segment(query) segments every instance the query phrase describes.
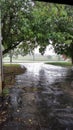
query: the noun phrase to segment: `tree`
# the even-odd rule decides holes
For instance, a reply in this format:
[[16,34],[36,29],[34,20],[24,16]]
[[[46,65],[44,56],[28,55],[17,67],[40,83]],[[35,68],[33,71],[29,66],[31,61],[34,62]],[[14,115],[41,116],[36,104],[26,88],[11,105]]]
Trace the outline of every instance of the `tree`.
[[[73,65],[73,23],[72,25],[73,21],[73,8],[72,6],[64,5],[52,4],[40,3],[39,5],[38,1],[36,5],[35,4],[35,9],[37,13],[37,15],[36,15],[38,19],[36,24],[37,24],[37,28],[39,33],[37,33],[37,40],[40,46],[40,52],[43,54],[47,45],[52,44],[56,53],[59,54],[64,54],[69,57],[71,58],[72,62]],[[35,13],[34,14],[35,16]]]
[[7,52],[7,57],[8,55],[10,59],[10,63],[12,63],[14,57],[15,58],[17,59],[19,54],[20,54],[18,49],[13,49],[15,50],[10,50],[8,54]]
[[[46,3],[43,3],[44,8],[44,11],[42,7],[42,11],[41,9],[41,3],[35,2],[34,4],[29,0],[14,0],[10,1],[6,0],[2,0],[2,33],[3,39],[2,43],[5,49],[3,52],[3,54],[7,53],[12,49],[14,49],[18,45],[20,44],[21,51],[23,51],[23,53],[27,53],[33,50],[37,45],[37,42],[41,46],[40,50],[42,54],[41,47],[43,50],[44,50],[46,46],[46,42],[48,41],[48,35],[47,24],[45,25],[45,19],[45,17],[47,21],[48,17],[47,13],[48,7],[48,5],[47,7],[47,9],[45,5],[47,5]],[[47,37],[44,37],[44,32],[44,30],[46,34],[45,36]],[[43,29],[42,26],[45,27]],[[43,25],[44,24],[45,26],[43,26]],[[42,18],[41,16],[42,14]],[[50,14],[49,15],[50,17]]]
[[2,92],[2,82],[3,78],[2,73],[2,56],[1,43],[1,9],[0,12],[0,95]]
[[[4,54],[12,49],[13,49],[18,45],[19,45],[22,53],[27,54],[27,53],[32,51],[33,49],[39,45],[40,47],[39,51],[42,53],[43,55],[47,46],[47,45],[52,44],[57,54],[64,54],[72,58],[72,64],[73,62],[73,35],[72,37],[73,33],[73,7],[67,5],[63,5],[53,4],[42,2],[35,2],[33,3],[29,0],[7,0],[4,1],[2,0],[2,31],[3,41],[2,43],[4,46],[5,47]],[[51,41],[53,42],[50,42]]]
[[30,29],[29,24],[30,19],[30,15],[32,8],[32,2],[29,0],[2,0],[1,2],[2,18],[1,23],[2,21],[2,45],[4,46],[5,50],[3,51],[3,55],[4,54],[11,50],[12,49],[13,49],[18,45],[21,43],[24,43],[26,47],[26,40],[29,40],[29,36],[30,37],[28,33],[29,33],[30,30],[28,29]]
[[57,16],[55,21],[54,19],[55,23],[53,27],[55,28],[53,28],[54,32],[53,30],[54,33],[52,33],[52,37],[51,38],[53,47],[54,47],[56,53],[59,54],[65,54],[66,56],[71,58],[72,62],[73,65],[73,23],[72,25],[73,21],[73,8],[70,6],[63,6],[62,9],[59,7],[58,6],[58,10],[59,14],[58,12]]

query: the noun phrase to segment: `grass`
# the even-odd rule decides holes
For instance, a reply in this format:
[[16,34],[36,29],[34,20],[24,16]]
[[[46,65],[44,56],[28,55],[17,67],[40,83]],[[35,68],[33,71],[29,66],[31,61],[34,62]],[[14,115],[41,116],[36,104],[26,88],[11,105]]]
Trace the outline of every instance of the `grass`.
[[22,73],[26,70],[25,66],[24,68],[21,68],[21,65],[17,64],[4,64],[3,66],[3,70],[4,74],[13,74],[11,73],[15,74],[19,74]]
[[[35,54],[34,58],[32,55],[27,55],[25,56],[18,56],[18,58],[17,59],[13,58],[13,62],[26,62],[31,61],[29,62],[38,61],[47,61],[49,59],[45,56],[41,56],[43,55],[36,56]],[[3,60],[3,62],[10,62],[10,61],[9,57],[4,57]]]
[[46,62],[46,64],[56,65],[57,66],[68,67],[72,67],[72,64],[69,62]]
[[3,91],[3,96],[8,96],[9,94],[9,89],[8,88],[4,88]]
[[[17,64],[4,64],[3,66],[4,80],[4,89],[5,87],[8,88],[8,86],[10,86],[14,84],[15,82],[15,76],[18,75],[19,75],[25,72],[26,68],[25,67],[23,68],[22,69],[21,65]],[[8,90],[6,90],[8,89],[4,90],[4,93],[8,93]]]

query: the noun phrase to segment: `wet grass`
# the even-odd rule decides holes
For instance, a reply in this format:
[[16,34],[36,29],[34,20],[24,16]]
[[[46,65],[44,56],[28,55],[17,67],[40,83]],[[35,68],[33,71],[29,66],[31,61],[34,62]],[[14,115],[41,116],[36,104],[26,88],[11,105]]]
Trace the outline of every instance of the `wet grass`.
[[56,65],[57,66],[68,67],[72,67],[72,66],[71,62],[46,62],[46,64]]
[[9,95],[9,88],[4,88],[2,93],[4,97]]

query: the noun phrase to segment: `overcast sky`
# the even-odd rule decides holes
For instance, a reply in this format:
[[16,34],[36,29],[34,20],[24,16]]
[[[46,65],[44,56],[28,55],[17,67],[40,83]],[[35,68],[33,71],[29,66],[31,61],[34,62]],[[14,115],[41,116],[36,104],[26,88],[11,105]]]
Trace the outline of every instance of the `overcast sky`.
[[[44,54],[45,55],[55,55],[55,53],[53,48],[50,44],[49,47],[48,45]],[[39,45],[34,51],[35,54],[40,54],[39,51]]]

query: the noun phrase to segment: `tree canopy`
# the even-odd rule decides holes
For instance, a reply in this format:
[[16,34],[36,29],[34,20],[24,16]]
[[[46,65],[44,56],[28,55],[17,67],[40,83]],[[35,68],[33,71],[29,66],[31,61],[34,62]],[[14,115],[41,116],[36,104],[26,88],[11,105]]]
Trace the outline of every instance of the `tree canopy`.
[[22,52],[23,53],[27,53],[31,51],[37,46],[39,45],[40,47],[40,52],[43,54],[47,46],[47,45],[52,44],[57,54],[64,54],[70,57],[71,57],[73,63],[73,60],[73,20],[73,7],[69,5],[52,4],[43,2],[33,2],[29,0],[1,0],[2,6],[2,36],[3,38],[2,43],[5,49],[3,53],[5,54],[6,53],[10,50],[15,48],[18,44]]
[[52,44],[56,53],[59,54],[64,54],[69,57],[71,57],[72,61],[73,64],[73,23],[72,25],[73,21],[73,7],[71,6],[66,5],[50,4],[45,3],[41,4],[42,3],[37,3],[35,7],[37,11],[38,14],[37,15],[39,23],[37,28],[39,33],[37,33],[37,36],[38,42],[40,46],[40,52],[44,53],[45,49],[47,45]]
[[5,49],[3,53],[5,54],[6,53],[11,49],[15,48],[15,47],[21,43],[27,44],[26,43],[26,42],[30,36],[29,37],[30,29],[29,25],[31,13],[32,7],[33,6],[31,1],[29,0],[2,0],[1,2],[1,6],[2,22],[1,20],[2,24],[2,36],[3,38],[2,43]]

